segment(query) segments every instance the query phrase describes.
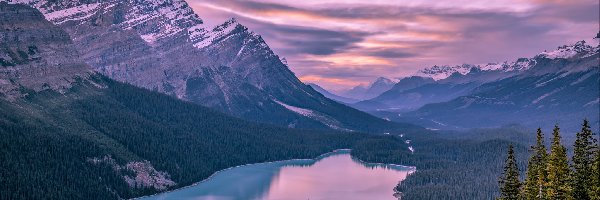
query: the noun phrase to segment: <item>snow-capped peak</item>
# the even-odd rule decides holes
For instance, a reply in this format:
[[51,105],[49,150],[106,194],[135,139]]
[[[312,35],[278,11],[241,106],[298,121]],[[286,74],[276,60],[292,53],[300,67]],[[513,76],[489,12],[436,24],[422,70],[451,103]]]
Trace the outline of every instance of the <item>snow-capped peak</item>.
[[375,85],[388,85],[392,84],[392,85],[396,83],[394,81],[384,77],[380,77],[378,78],[371,84],[372,86]]
[[518,71],[523,71],[528,69],[535,65],[536,61],[533,59],[524,58],[520,58],[512,63],[507,62],[495,63],[480,64],[476,65],[470,64],[465,64],[453,66],[446,65],[442,66],[435,66],[419,70],[415,76],[424,77],[429,77],[435,80],[440,80],[445,79],[456,73],[463,75],[470,73],[473,69],[477,69],[481,71],[499,71],[503,72]]
[[152,44],[161,39],[169,37],[191,28],[202,24],[203,22],[198,15],[197,16],[184,0],[148,0],[144,1],[131,1],[133,5],[131,7],[126,17],[127,20],[120,25],[124,29],[133,29],[137,30],[145,41]]
[[[94,21],[96,16],[112,11],[116,11],[115,15],[122,15],[115,26],[125,30],[133,30],[137,32],[142,39],[151,45],[160,45],[160,41],[168,38],[179,37],[185,35],[190,43],[195,47],[201,49],[223,39],[229,35],[238,28],[248,30],[233,17],[222,24],[215,27],[207,27],[200,18],[184,0],[131,0],[125,1],[111,0],[103,1],[99,3],[87,3],[84,1],[61,1],[39,0],[0,0],[18,4],[26,4],[34,7],[41,11],[47,19],[55,24],[62,24],[71,21],[81,24]],[[247,32],[253,37],[257,39],[262,39],[253,32]]]
[[132,0],[126,1],[110,0],[93,3],[85,1],[61,1],[39,0],[6,0],[10,3],[21,4],[25,4],[36,8],[42,12],[48,20],[55,24],[61,24],[72,21],[84,23],[92,20],[94,16],[108,12],[117,8],[125,10],[114,14],[123,21],[117,20],[116,26],[126,30],[133,30],[137,31],[141,38],[150,44],[154,44],[159,40],[170,37],[203,23],[199,16],[195,14],[191,7],[187,4],[185,0]]
[[483,71],[502,71],[506,72],[513,71],[521,71],[529,69],[531,66],[535,65],[535,61],[534,59],[524,58],[520,58],[515,61],[516,62],[508,63],[510,62],[494,63],[482,64],[475,66],[478,68]]
[[598,51],[599,47],[593,47],[589,45],[587,45],[585,41],[581,40],[583,41],[579,41],[574,44],[570,45],[564,45],[559,47],[555,50],[551,51],[544,51],[537,56],[544,57],[551,59],[568,59],[574,57],[578,55],[581,57],[585,57],[595,53]]
[[195,47],[201,49],[212,44],[213,42],[218,40],[229,34],[236,29],[240,25],[235,18],[231,18],[222,24],[215,27],[209,30],[208,28],[204,27],[201,29],[191,31],[190,37]]
[[435,65],[431,67],[419,70],[415,75],[416,76],[425,77],[429,77],[437,81],[438,80],[446,79],[450,76],[455,73],[459,73],[463,75],[464,75],[470,72],[473,67],[475,67],[474,65],[464,64],[462,65],[453,66],[445,65],[441,66]]
[[490,63],[475,65],[466,64],[454,66],[445,65],[441,66],[436,65],[432,67],[426,68],[418,71],[415,76],[426,77],[430,77],[437,81],[450,77],[452,74],[457,73],[464,75],[468,74],[474,69],[478,69],[482,71],[497,71],[501,72],[522,71],[528,70],[537,64],[537,58],[560,59],[569,59],[574,57],[581,58],[587,57],[596,54],[600,52],[600,45],[595,47],[587,45],[585,41],[579,41],[571,45],[564,45],[559,47],[553,51],[545,51],[537,55],[533,58],[520,58],[513,62]]

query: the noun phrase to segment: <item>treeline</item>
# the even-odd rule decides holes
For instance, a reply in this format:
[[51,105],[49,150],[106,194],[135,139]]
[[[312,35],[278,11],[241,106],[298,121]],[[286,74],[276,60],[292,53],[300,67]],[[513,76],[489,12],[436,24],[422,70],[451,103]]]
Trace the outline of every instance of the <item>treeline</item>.
[[[470,130],[466,132],[448,132],[430,131],[410,132],[402,131],[403,137],[396,135],[397,142],[388,140],[375,144],[367,140],[358,142],[353,149],[352,154],[359,159],[370,162],[378,162],[399,164],[417,167],[417,171],[401,182],[395,188],[390,186],[390,196],[396,192],[401,193],[402,200],[439,199],[467,200],[476,199],[493,199],[499,195],[497,183],[497,175],[502,169],[506,147],[515,141],[535,141],[534,137],[521,127],[508,126],[499,128]],[[515,143],[515,150],[522,160],[527,158],[527,146]],[[410,144],[415,148],[414,154],[402,152],[407,148],[404,144],[404,140],[411,140]]]
[[569,162],[566,147],[561,142],[560,129],[556,125],[553,131],[553,136],[550,148],[550,152],[548,152],[544,143],[544,135],[539,128],[537,132],[537,141],[535,145],[530,148],[533,153],[529,159],[525,180],[521,183],[519,175],[520,173],[512,144],[508,148],[508,156],[505,162],[504,170],[499,182],[501,194],[498,199],[503,200],[519,200],[524,199],[528,200],[549,199],[574,200],[600,200],[600,147],[591,130],[588,121],[584,120],[581,131],[576,134],[576,139],[573,149],[573,155]]

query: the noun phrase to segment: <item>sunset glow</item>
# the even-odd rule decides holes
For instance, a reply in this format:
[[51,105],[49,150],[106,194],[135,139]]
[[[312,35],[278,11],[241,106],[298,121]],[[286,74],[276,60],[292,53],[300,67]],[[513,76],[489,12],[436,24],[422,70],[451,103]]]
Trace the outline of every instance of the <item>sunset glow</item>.
[[[598,29],[598,1],[590,0],[560,1],[542,0],[467,1],[459,0],[450,2],[423,0],[410,1],[404,0],[375,0],[369,1],[349,0],[345,1],[315,0],[294,1],[288,0],[213,1],[207,0],[189,0],[190,4],[208,25],[217,25],[230,18],[235,17],[244,25],[262,36],[276,53],[286,58],[291,69],[304,81],[315,82],[329,89],[336,90],[350,87],[354,84],[369,82],[378,77],[398,78],[412,75],[419,69],[435,65],[453,65],[467,63],[474,64],[509,61],[527,55],[534,55],[545,50],[550,50],[560,45],[573,43],[580,40],[589,40],[594,37]],[[306,77],[322,77],[317,80]]]

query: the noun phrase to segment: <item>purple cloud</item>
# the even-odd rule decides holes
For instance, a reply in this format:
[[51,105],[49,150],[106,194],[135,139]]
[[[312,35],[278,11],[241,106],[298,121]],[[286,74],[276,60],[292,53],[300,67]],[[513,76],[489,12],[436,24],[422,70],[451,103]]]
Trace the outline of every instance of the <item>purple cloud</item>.
[[221,1],[199,0],[187,0],[207,24],[216,25],[231,17],[235,17],[243,24],[262,36],[275,52],[286,58],[291,68],[301,80],[315,82],[329,89],[340,89],[366,83],[379,76],[400,77],[411,75],[419,69],[434,65],[473,63],[501,62],[534,55],[542,51],[553,49],[558,46],[594,37],[598,30],[599,2],[594,0],[555,1],[535,0],[473,1],[461,0],[457,3],[423,0],[406,1],[402,0],[372,1],[349,0],[341,3],[331,0],[307,0],[299,1],[283,0],[245,1],[225,0]]

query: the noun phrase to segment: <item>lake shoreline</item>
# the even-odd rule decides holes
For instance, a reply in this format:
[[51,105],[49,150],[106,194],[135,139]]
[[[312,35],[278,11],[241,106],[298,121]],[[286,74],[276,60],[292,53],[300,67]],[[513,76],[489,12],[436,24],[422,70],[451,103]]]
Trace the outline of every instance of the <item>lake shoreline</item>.
[[[237,168],[250,166],[264,164],[271,164],[284,162],[297,161],[312,161],[313,164],[319,161],[332,155],[339,154],[350,153],[352,149],[335,149],[335,150],[322,154],[314,158],[300,159],[293,159],[273,161],[267,162],[253,163],[240,165],[227,168],[217,171],[212,174],[208,177],[200,181],[177,189],[169,190],[154,194],[150,195],[141,196],[141,197],[132,198],[129,200],[134,200],[147,198],[178,191],[193,187],[211,180],[217,175],[222,172],[230,170]],[[406,168],[411,170],[409,175],[417,171],[415,166],[408,166],[395,164],[377,163],[373,163],[365,162],[357,158],[354,158],[359,162],[366,165],[383,165],[402,168]]]

